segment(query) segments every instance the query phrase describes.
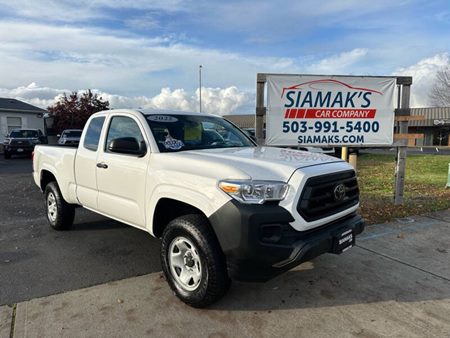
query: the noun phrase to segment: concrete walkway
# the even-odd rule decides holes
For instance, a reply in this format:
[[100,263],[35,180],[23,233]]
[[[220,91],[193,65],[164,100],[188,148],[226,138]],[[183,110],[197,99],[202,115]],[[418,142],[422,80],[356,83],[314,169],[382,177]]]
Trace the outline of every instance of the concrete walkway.
[[13,307],[0,307],[0,337],[10,337],[11,324],[15,325],[11,337],[14,337],[247,337],[450,337],[450,210],[421,217],[409,218],[382,225],[371,226],[360,236],[356,247],[340,256],[326,255],[303,265],[265,284],[252,284],[234,283],[230,291],[224,299],[209,309],[197,310],[184,305],[170,291],[161,274],[157,273],[19,303],[13,320]]

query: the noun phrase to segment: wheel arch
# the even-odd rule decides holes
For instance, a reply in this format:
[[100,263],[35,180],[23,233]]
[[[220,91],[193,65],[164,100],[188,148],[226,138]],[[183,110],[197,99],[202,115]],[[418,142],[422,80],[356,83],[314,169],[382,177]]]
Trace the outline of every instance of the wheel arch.
[[198,214],[203,216],[207,219],[207,215],[203,211],[196,207],[190,204],[173,198],[164,197],[159,199],[154,209],[152,220],[152,232],[155,237],[160,238],[165,228],[169,222],[176,218],[184,215],[193,214]]
[[46,169],[43,169],[40,174],[40,187],[42,191],[44,191],[46,186],[51,182],[53,181],[57,183],[55,184],[58,184],[56,177],[52,172]]
[[[156,187],[153,191],[149,191],[149,199],[146,204],[146,227],[149,233],[156,237],[160,238],[165,225],[175,218],[190,213],[203,215],[207,219],[218,209],[228,202],[229,198],[224,194],[220,194],[216,193],[215,189],[206,189],[202,192],[178,185],[170,184],[164,184]],[[161,216],[163,213],[168,215]]]

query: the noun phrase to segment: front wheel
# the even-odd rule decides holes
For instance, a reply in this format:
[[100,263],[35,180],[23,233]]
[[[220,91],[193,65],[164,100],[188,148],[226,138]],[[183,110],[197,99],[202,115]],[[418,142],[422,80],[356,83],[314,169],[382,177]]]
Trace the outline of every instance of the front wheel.
[[9,152],[5,150],[4,153],[4,158],[6,159],[10,159],[11,158],[11,154]]
[[191,306],[200,308],[210,305],[222,297],[229,288],[230,282],[227,272],[225,258],[217,239],[208,222],[204,216],[192,214],[176,218],[169,223],[162,236],[161,259],[163,271],[170,287],[182,301]]
[[51,227],[56,230],[69,230],[72,226],[75,214],[75,210],[74,206],[67,203],[64,199],[56,182],[50,182],[45,188],[45,199],[46,213],[47,219]]

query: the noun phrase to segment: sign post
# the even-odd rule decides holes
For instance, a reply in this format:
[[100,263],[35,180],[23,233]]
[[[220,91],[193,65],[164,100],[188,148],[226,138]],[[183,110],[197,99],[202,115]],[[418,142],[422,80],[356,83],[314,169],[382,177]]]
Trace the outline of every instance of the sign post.
[[264,145],[264,135],[263,131],[264,127],[264,117],[266,114],[266,109],[264,105],[264,92],[266,80],[266,75],[257,73],[257,81],[256,102],[256,106],[255,129],[255,134],[257,141],[258,145]]
[[[407,141],[403,141],[403,143],[397,149],[396,166],[395,177],[395,181],[394,204],[397,205],[403,204],[404,200],[404,186],[406,167],[407,145]],[[412,77],[397,77],[397,83],[401,88],[401,100],[400,98],[401,105],[399,110],[397,110],[397,114],[404,116],[409,116],[410,114],[409,106],[410,102],[410,87],[412,83]],[[399,123],[399,134],[408,134],[408,119],[402,119]]]

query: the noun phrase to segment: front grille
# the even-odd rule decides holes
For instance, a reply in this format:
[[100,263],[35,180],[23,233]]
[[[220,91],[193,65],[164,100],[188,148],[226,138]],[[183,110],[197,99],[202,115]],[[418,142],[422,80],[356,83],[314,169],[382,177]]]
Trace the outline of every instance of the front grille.
[[11,140],[10,145],[21,146],[29,146],[31,144],[30,141],[26,140]]
[[297,206],[297,210],[302,217],[308,222],[317,220],[338,213],[358,204],[359,200],[359,190],[355,172],[352,170],[342,172],[318,176],[310,178],[306,181],[305,186],[301,195]]

